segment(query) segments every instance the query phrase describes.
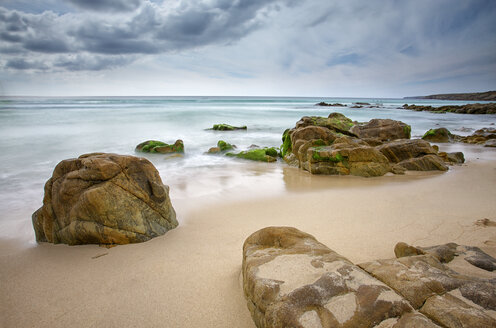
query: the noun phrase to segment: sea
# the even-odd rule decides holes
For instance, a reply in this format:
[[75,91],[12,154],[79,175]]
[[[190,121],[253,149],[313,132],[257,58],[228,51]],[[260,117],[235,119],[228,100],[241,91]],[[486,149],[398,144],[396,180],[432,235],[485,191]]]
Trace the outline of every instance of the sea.
[[[239,198],[266,197],[297,189],[293,180],[291,187],[287,176],[291,169],[282,161],[275,163],[259,163],[217,155],[206,154],[209,148],[216,146],[218,140],[224,140],[237,146],[238,151],[247,149],[252,145],[264,147],[280,147],[283,130],[293,127],[302,116],[327,116],[332,112],[339,112],[356,121],[365,122],[373,118],[389,118],[405,122],[412,126],[412,137],[420,137],[430,128],[445,127],[458,135],[470,135],[474,130],[496,124],[496,115],[439,114],[427,112],[418,112],[401,109],[404,103],[435,106],[465,104],[470,102],[412,99],[359,98],[228,97],[1,97],[0,102],[0,239],[10,239],[31,245],[35,244],[30,215],[42,205],[43,187],[59,161],[94,152],[106,152],[147,157],[156,167],[164,183],[170,186],[170,195],[180,223],[188,210],[199,204],[213,204],[222,202],[234,195]],[[178,139],[184,140],[185,152],[182,156],[135,153],[135,146],[146,140],[159,140],[173,144]],[[247,125],[247,130],[226,132],[209,130],[213,124],[224,123],[236,126]],[[344,104],[348,107],[322,107],[314,105],[321,101]],[[369,103],[375,107],[349,108],[356,102]]]

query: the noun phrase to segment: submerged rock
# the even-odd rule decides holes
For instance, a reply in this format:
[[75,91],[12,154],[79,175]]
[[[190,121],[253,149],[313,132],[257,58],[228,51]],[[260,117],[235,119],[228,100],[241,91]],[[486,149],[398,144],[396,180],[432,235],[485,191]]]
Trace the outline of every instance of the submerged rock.
[[81,155],[80,158],[64,160],[57,165],[52,176],[45,185],[45,193],[42,207],[32,215],[37,242],[65,243],[71,245],[80,244],[122,244],[142,242],[163,234],[178,225],[175,212],[171,204],[168,187],[163,184],[155,167],[146,159],[137,157],[102,153]]
[[171,145],[165,143],[161,141],[151,140],[146,141],[137,145],[135,150],[139,152],[154,153],[168,154],[169,153],[184,153],[184,144],[182,140],[178,139],[175,143]]
[[277,161],[278,153],[276,149],[272,147],[272,148],[251,149],[237,153],[227,153],[226,156],[235,157],[249,160],[267,162],[273,162]]
[[269,227],[257,231],[246,239],[243,248],[243,288],[252,317],[257,327],[326,327],[439,327],[423,315],[415,311],[408,302],[389,287],[368,274],[345,258],[318,242],[313,236],[289,227]]
[[242,126],[238,127],[227,124],[214,124],[212,128],[209,130],[226,131],[243,130],[247,130],[247,126]]
[[217,147],[213,147],[208,150],[207,154],[216,154],[230,150],[234,149],[237,147],[234,145],[232,145],[222,140],[219,140],[217,143]]
[[320,106],[337,107],[346,107],[346,105],[345,104],[337,103],[332,103],[320,102],[316,104],[316,106]]

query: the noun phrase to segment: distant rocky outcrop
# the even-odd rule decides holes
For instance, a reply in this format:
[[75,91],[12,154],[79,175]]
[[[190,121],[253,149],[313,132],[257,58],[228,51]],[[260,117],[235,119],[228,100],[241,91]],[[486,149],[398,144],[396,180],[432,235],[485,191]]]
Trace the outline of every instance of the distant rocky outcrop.
[[184,153],[184,145],[183,140],[177,139],[174,144],[168,144],[161,141],[150,140],[143,142],[136,146],[135,150],[139,152],[168,154],[171,153]]
[[320,106],[337,107],[346,107],[347,105],[339,103],[332,103],[320,102],[316,104],[316,106]]
[[465,93],[443,94],[437,94],[425,96],[407,97],[408,98],[427,99],[450,100],[458,100],[463,101],[461,100],[474,101],[496,101],[496,91],[486,91],[488,92],[470,93]]
[[243,130],[247,130],[247,126],[242,126],[238,127],[227,124],[214,124],[212,128],[206,130],[226,131]]
[[496,103],[488,103],[484,104],[478,103],[473,104],[458,105],[449,105],[437,107],[421,105],[412,105],[404,104],[402,108],[404,109],[418,111],[427,111],[437,113],[446,113],[473,114],[496,114]]
[[282,138],[281,154],[287,163],[297,166],[314,174],[354,175],[367,177],[381,176],[389,172],[400,174],[408,170],[437,170],[446,171],[447,167],[438,155],[436,150],[428,142],[421,140],[410,140],[411,130],[410,126],[402,122],[388,119],[374,119],[366,123],[355,122],[340,113],[332,113],[327,117],[304,117],[297,122],[295,128],[286,130]]
[[[494,312],[496,308],[496,279],[472,273],[474,269],[489,272],[493,271],[496,260],[476,247],[461,246],[452,243],[433,247],[419,248],[400,243],[395,248],[398,259],[379,260],[356,265],[319,242],[312,236],[291,227],[268,227],[254,233],[246,239],[243,248],[243,288],[248,308],[257,327],[263,328],[288,327],[312,328],[349,327],[415,327],[419,328],[450,327],[495,327],[496,323]],[[458,272],[448,266],[450,262],[459,262],[457,267],[467,271]]]
[[103,153],[81,155],[79,158],[64,160],[57,165],[52,176],[46,183],[43,204],[32,216],[37,242],[63,243],[71,245],[80,244],[100,244],[109,245],[142,242],[163,234],[178,225],[175,212],[171,204],[168,187],[163,184],[155,167],[146,159],[137,157]]

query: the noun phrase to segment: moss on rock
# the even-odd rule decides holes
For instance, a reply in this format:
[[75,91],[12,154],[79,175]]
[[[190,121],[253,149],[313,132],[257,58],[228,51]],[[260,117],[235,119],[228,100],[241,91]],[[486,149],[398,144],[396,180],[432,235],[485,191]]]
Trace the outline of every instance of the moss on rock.
[[178,139],[174,144],[168,144],[161,141],[153,140],[149,140],[142,143],[136,146],[135,150],[139,152],[154,153],[184,153],[184,144],[182,140]]
[[226,142],[222,140],[219,140],[217,144],[218,148],[219,146],[220,151],[225,151],[230,150],[236,148],[233,145]]
[[243,130],[246,130],[247,128],[246,126],[242,126],[238,127],[227,124],[214,124],[212,128],[212,130],[223,131]]
[[277,161],[278,153],[276,148],[270,147],[271,148],[252,149],[238,153],[227,153],[226,156],[234,157],[251,160],[256,161],[269,162],[273,162]]

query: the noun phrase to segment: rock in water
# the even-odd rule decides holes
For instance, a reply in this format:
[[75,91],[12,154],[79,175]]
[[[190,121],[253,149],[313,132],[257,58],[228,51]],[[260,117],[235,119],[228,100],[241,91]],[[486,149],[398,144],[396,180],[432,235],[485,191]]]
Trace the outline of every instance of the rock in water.
[[254,233],[245,241],[243,249],[243,286],[249,310],[257,327],[300,327],[304,328],[317,327],[439,327],[423,315],[413,310],[409,303],[390,288],[341,256],[320,243],[312,236],[290,227],[268,227]]
[[70,245],[81,244],[125,244],[145,241],[163,234],[178,225],[175,212],[171,204],[168,192],[168,187],[163,184],[155,167],[146,159],[137,157],[102,153],[81,155],[80,158],[64,160],[57,165],[52,176],[45,185],[45,194],[42,207],[32,215],[37,242],[65,243]]

